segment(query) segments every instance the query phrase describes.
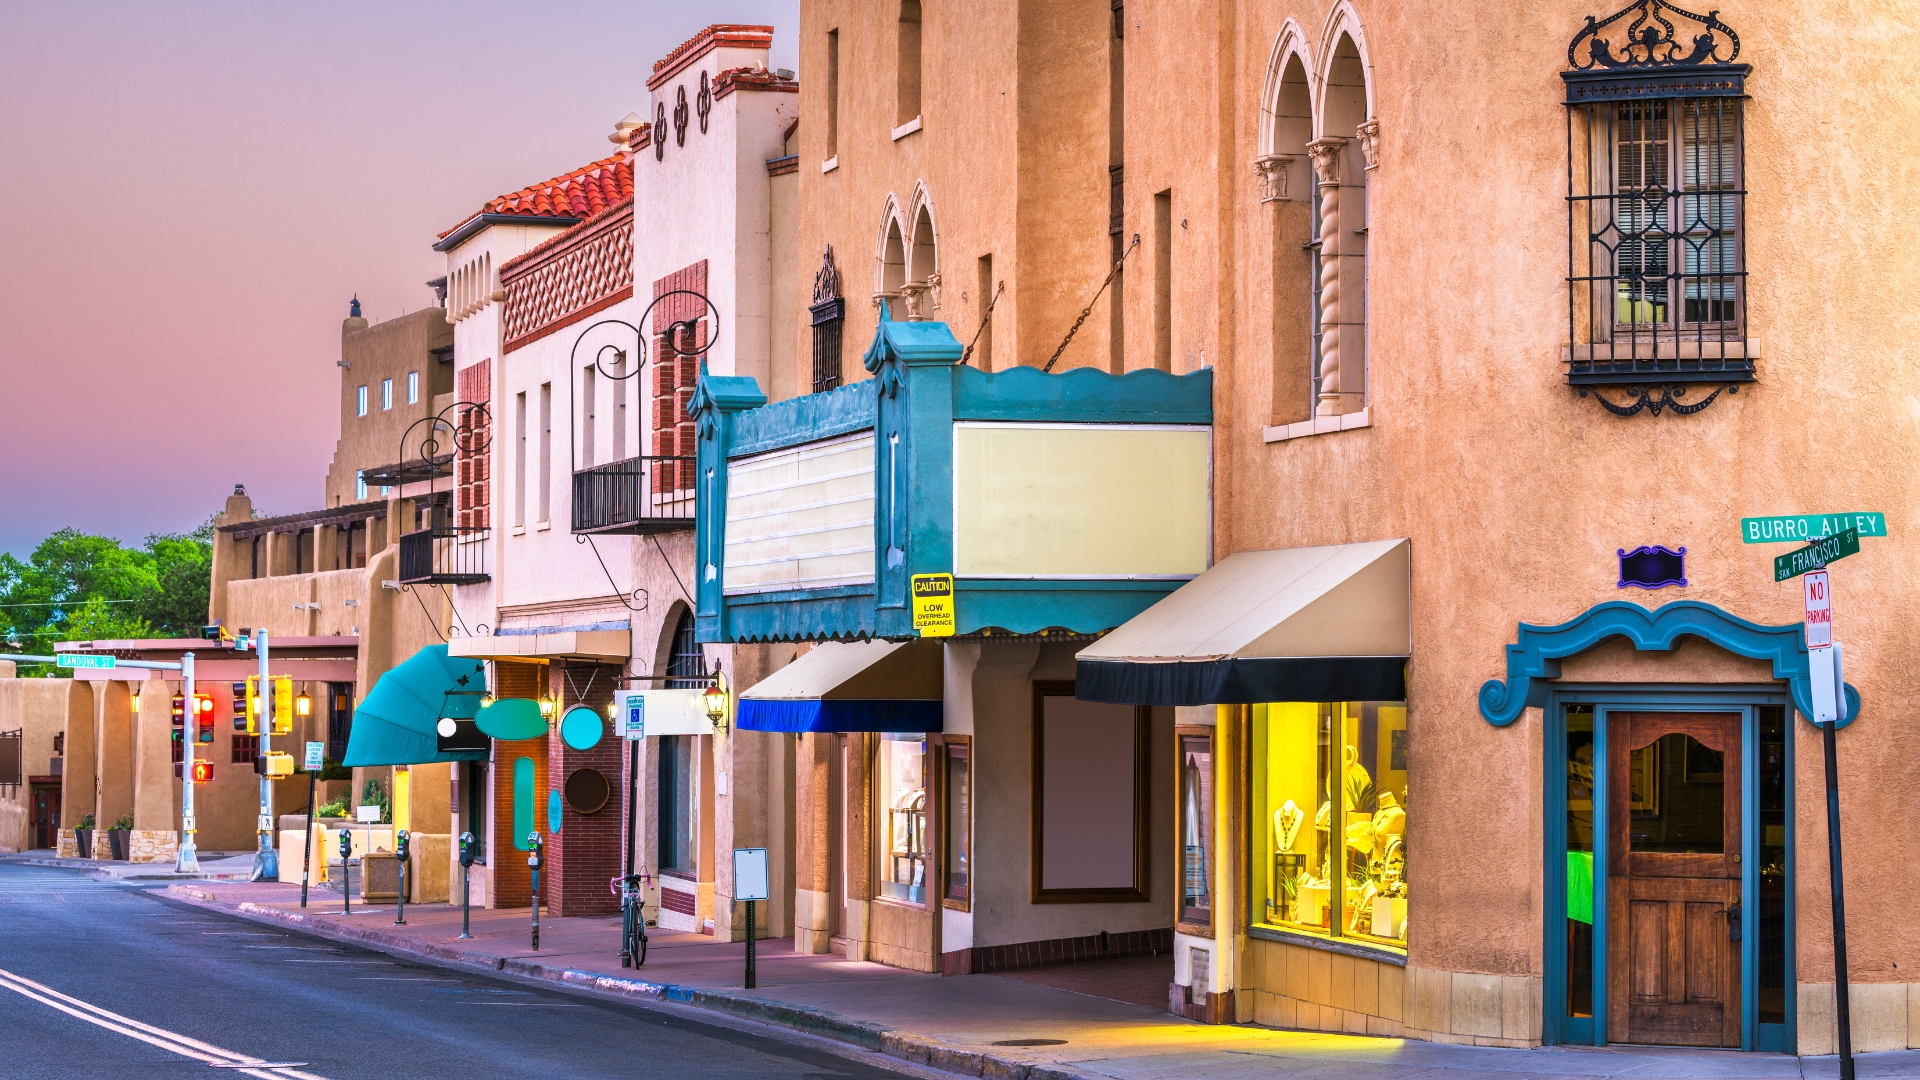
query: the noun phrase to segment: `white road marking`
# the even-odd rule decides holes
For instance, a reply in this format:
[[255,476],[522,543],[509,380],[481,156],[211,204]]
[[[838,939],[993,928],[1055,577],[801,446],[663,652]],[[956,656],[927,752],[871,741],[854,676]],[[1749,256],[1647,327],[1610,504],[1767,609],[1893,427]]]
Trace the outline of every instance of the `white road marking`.
[[246,1075],[272,1080],[325,1080],[315,1075],[222,1048],[117,1014],[0,968],[0,986],[74,1017],[167,1051],[217,1067],[232,1068]]

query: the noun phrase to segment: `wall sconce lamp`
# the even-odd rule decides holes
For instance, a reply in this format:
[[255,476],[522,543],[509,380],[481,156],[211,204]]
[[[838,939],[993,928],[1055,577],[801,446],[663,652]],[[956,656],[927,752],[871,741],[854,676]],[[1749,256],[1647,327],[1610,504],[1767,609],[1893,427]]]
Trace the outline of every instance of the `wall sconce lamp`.
[[489,692],[482,695],[479,703],[481,708],[487,708],[494,704],[495,699],[493,693]]
[[717,730],[726,731],[729,699],[724,675],[717,667],[712,676],[713,680],[703,693],[703,702],[707,716],[714,724]]
[[553,728],[556,703],[550,690],[538,700],[538,707],[542,718],[548,722],[549,730]]
[[297,718],[305,719],[311,716],[312,710],[312,698],[304,689],[294,700],[294,713]]

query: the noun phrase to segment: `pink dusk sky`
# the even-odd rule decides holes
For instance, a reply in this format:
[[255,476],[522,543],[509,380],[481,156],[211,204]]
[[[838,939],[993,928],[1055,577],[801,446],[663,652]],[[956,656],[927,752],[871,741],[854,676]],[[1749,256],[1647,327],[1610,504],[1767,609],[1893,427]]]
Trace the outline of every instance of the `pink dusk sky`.
[[433,303],[426,281],[446,273],[432,241],[492,198],[608,155],[614,123],[645,108],[651,63],[713,21],[775,25],[772,67],[797,68],[798,0],[523,3],[36,3],[0,0],[0,206],[6,207],[0,250],[0,550],[22,555],[64,525],[137,542],[149,532],[191,530],[241,482],[266,514],[318,509],[338,427],[339,328],[355,293],[376,323]]

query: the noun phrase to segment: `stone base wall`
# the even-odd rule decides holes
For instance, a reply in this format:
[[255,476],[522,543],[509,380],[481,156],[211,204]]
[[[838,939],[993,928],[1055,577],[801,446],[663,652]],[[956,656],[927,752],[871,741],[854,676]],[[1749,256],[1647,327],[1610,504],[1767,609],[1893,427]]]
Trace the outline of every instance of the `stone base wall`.
[[[135,863],[171,863],[178,860],[179,832],[169,830],[132,830],[129,836],[129,861]],[[99,845],[96,839],[96,856]]]
[[68,829],[62,829],[58,835],[56,857],[61,858],[78,858],[78,840],[74,830]]
[[1485,975],[1399,965],[1285,942],[1249,939],[1233,1000],[1237,1020],[1275,1027],[1418,1039],[1426,1041],[1486,1046],[1527,1047],[1540,1044],[1543,981],[1537,977]]
[[[1920,983],[1849,983],[1850,1046],[1856,1052],[1920,1048]],[[1797,989],[1798,1053],[1802,1055],[1829,1055],[1838,1053],[1834,1023],[1835,999],[1833,983],[1800,983]]]

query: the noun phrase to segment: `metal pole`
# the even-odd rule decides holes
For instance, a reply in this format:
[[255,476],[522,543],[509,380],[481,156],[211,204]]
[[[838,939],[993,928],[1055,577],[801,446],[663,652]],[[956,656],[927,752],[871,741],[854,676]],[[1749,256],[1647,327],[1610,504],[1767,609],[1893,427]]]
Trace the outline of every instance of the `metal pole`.
[[305,842],[303,846],[303,856],[301,902],[301,908],[307,907],[309,876],[313,850],[316,842],[313,832],[313,821],[317,782],[317,771],[309,770],[309,797],[306,818]]
[[273,880],[278,878],[277,852],[272,849],[272,780],[266,773],[265,758],[269,752],[275,693],[269,670],[269,634],[265,628],[255,631],[255,645],[259,660],[259,676],[258,683],[261,706],[258,722],[258,754],[255,765],[260,771],[260,803],[258,828],[259,844],[250,880]]
[[[1826,790],[1833,926],[1834,962],[1836,982],[1836,1014],[1841,1080],[1856,1080],[1851,1044],[1843,879],[1839,797],[1837,780],[1836,723],[1822,724]],[[1835,687],[1842,711],[1835,715],[1844,715],[1844,684]]]
[[755,901],[746,900],[746,944],[745,989],[755,989],[757,985],[755,937],[756,933],[755,924],[756,920]]
[[194,653],[188,652],[183,655],[181,662],[185,708],[187,719],[183,720],[182,745],[182,813],[180,843],[177,850],[176,873],[198,873],[197,850],[194,840],[196,833],[193,773],[199,716],[195,701]]
[[462,864],[463,894],[462,930],[459,939],[470,939],[472,936],[470,932],[470,889],[469,866]]

